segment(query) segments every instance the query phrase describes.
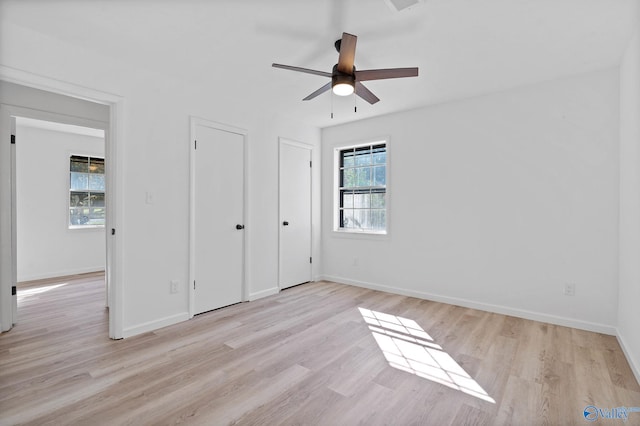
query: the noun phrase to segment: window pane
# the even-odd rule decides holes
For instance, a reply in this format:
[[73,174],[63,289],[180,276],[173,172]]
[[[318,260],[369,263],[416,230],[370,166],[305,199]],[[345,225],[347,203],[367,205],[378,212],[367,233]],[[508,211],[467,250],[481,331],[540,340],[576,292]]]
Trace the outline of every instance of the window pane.
[[343,191],[342,204],[340,207],[347,208],[353,208],[354,199],[354,195],[353,192],[349,191]]
[[343,222],[342,226],[345,228],[357,228],[356,222],[354,218],[354,210],[352,209],[347,209],[343,210]]
[[355,169],[356,171],[356,184],[355,186],[359,187],[366,186],[370,186],[371,184],[371,168],[369,167],[364,167]]
[[70,225],[86,225],[89,220],[90,209],[82,207],[83,208],[70,208]]
[[89,194],[88,192],[84,192],[72,191],[70,194],[70,207],[77,207],[88,206],[89,204]]
[[88,179],[89,175],[87,173],[71,172],[70,177],[70,189],[75,190],[84,190],[88,189],[89,184],[88,183]]
[[386,214],[385,210],[371,210],[371,229],[376,230],[382,230],[386,229]]
[[87,225],[104,225],[105,223],[105,209],[103,208],[92,208],[88,217]]
[[370,194],[368,193],[356,193],[354,196],[354,201],[353,199],[354,204],[353,207],[358,208],[369,208],[370,206]]
[[88,173],[89,169],[88,168],[88,157],[76,156],[71,156],[70,161],[70,171],[75,172],[81,172]]
[[354,155],[355,155],[353,150],[348,150],[344,151],[341,151],[341,167],[353,167],[354,165]]
[[[88,188],[91,190],[95,190],[104,191],[105,189],[105,178],[104,174],[93,174],[93,173],[88,175],[89,177],[89,183]],[[77,189],[75,188],[71,187],[73,188],[71,189]]]
[[91,193],[90,196],[90,206],[93,207],[104,207],[105,205],[105,197],[104,193]]
[[371,149],[368,147],[363,147],[365,148],[360,148],[356,149],[356,154],[355,163],[357,166],[366,165],[370,165],[371,163]]
[[345,169],[342,173],[341,186],[347,188],[356,186],[356,169]]
[[378,147],[379,148],[374,148],[373,155],[373,163],[376,164],[386,164],[386,148],[382,148]]
[[89,169],[90,173],[94,173],[103,174],[105,173],[105,166],[104,159],[96,158],[91,157],[90,160]]
[[384,208],[385,206],[385,194],[383,193],[372,193],[371,196],[371,208]]
[[370,212],[368,209],[363,209],[359,210],[354,210],[354,220],[357,228],[363,229],[367,229],[370,228],[369,222]]
[[373,178],[373,186],[382,186],[386,185],[386,166],[377,166],[372,169],[374,169]]

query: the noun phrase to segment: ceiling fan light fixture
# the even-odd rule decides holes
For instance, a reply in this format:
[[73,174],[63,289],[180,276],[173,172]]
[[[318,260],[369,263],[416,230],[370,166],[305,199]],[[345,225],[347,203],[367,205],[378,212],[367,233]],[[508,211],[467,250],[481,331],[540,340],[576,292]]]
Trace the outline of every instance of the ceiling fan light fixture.
[[332,89],[333,93],[339,96],[346,96],[350,95],[354,93],[355,87],[354,77],[351,75],[336,73],[334,70],[334,74],[332,77]]
[[348,83],[339,83],[332,86],[333,93],[339,96],[347,96],[353,94],[354,90],[354,88],[352,84]]

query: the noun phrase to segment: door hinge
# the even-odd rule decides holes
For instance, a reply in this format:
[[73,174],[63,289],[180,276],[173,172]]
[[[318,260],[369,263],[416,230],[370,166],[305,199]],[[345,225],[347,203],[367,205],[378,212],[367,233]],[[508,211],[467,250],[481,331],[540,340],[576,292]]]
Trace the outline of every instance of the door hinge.
[[11,135],[10,143],[15,145],[16,143],[16,135],[11,134],[13,135]]
[[310,166],[311,168],[312,166],[312,161],[309,162]]
[[113,227],[111,230],[111,235],[115,235],[116,231]]
[[312,263],[312,257],[310,257],[310,263]]
[[197,140],[194,140],[194,150],[197,149]]
[[196,282],[194,279],[193,289],[195,290],[196,286]]

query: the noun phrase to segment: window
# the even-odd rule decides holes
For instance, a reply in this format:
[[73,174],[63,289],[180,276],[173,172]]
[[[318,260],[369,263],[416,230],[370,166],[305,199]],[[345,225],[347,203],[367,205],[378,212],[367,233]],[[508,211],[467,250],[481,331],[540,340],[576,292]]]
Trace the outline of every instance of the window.
[[70,155],[69,215],[69,228],[75,228],[105,226],[105,163],[103,158],[74,155]]
[[336,152],[338,171],[338,207],[336,229],[340,231],[376,233],[387,233],[387,147],[385,142],[376,142],[371,144],[338,148]]

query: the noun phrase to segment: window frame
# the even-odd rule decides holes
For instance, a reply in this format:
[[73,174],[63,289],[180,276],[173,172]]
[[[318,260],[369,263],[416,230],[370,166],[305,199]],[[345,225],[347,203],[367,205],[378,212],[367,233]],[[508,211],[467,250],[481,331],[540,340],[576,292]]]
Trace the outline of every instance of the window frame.
[[[351,143],[343,143],[333,147],[334,153],[333,169],[334,173],[333,192],[333,224],[332,229],[335,236],[374,238],[376,239],[388,237],[390,233],[390,207],[391,203],[390,190],[390,141],[389,137],[380,137]],[[385,171],[385,229],[381,230],[346,228],[341,227],[340,212],[341,214],[341,180],[340,172],[341,166],[341,152],[350,149],[355,149],[370,146],[372,147],[377,145],[384,145],[386,154]]]
[[[66,208],[67,212],[66,217],[66,227],[68,231],[85,230],[101,230],[106,228],[106,210],[107,206],[106,195],[107,190],[106,185],[106,164],[105,155],[101,153],[92,153],[72,151],[68,151],[65,158],[67,171],[66,200]],[[73,157],[85,157],[89,159],[97,159],[102,160],[105,162],[103,175],[105,180],[105,187],[104,191],[96,190],[79,191],[81,192],[98,193],[102,193],[104,196],[105,224],[71,224],[71,211],[70,196],[71,192],[78,191],[71,188],[71,162]]]

